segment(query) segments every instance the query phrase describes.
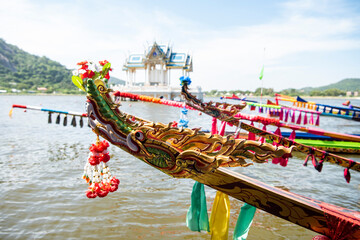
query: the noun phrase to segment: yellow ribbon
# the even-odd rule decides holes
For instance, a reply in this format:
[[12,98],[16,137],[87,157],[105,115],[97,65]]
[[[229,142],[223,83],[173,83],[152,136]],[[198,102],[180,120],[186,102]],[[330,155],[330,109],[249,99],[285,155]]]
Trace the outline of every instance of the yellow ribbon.
[[11,110],[9,112],[9,117],[11,118],[12,117],[13,109],[12,107]]
[[222,240],[227,240],[228,238],[229,221],[230,215],[230,203],[228,195],[223,193],[219,191],[217,191],[214,201],[214,202],[210,218],[210,227],[211,239]]

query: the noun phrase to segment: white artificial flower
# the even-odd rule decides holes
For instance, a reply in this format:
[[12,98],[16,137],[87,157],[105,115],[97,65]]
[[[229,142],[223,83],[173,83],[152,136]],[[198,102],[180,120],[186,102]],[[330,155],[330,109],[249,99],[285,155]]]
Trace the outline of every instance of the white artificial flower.
[[78,76],[79,76],[79,70],[73,70],[72,73],[73,75]]

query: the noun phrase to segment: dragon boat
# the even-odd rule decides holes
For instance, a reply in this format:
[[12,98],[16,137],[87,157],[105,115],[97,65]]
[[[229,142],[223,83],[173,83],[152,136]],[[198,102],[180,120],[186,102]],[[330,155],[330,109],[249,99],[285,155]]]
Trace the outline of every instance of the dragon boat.
[[[178,128],[171,124],[156,123],[119,111],[120,104],[112,94],[103,75],[108,72],[109,67],[105,64],[103,74],[92,76],[73,77],[73,82],[81,89],[87,91],[87,111],[88,123],[95,134],[102,137],[111,143],[144,162],[172,177],[179,178],[190,178],[262,210],[316,232],[331,237],[336,233],[339,238],[360,239],[360,225],[359,212],[343,208],[308,198],[270,186],[259,181],[230,170],[229,167],[249,167],[254,163],[258,164],[267,162],[267,159],[290,157],[293,150],[299,147],[294,144],[286,146],[274,145],[270,143],[243,139],[238,139],[233,136],[224,136],[202,132],[198,129]],[[244,108],[245,104],[228,106],[224,111],[218,112],[219,107],[212,104],[205,104],[195,98],[191,97],[190,106],[209,115],[224,119],[231,123],[235,123],[232,115]],[[324,155],[324,160],[346,167],[347,173],[351,169],[360,170],[359,163]]]
[[349,120],[360,121],[360,109],[352,107],[347,107],[335,106],[324,104],[320,104],[315,102],[311,102],[304,99],[298,96],[295,98],[296,97],[286,96],[288,95],[275,94],[275,98],[276,102],[283,101],[292,102],[294,106],[305,109],[309,109],[322,112],[321,113],[321,115],[332,117],[344,118]]

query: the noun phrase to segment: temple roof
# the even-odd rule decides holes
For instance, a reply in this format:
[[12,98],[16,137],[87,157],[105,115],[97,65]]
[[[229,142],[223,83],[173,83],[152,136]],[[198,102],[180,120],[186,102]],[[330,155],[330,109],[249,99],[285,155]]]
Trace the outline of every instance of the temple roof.
[[191,56],[185,53],[176,53],[172,51],[172,48],[167,45],[158,45],[155,41],[154,44],[149,46],[146,51],[142,54],[130,54],[125,63],[122,70],[127,70],[130,68],[134,69],[137,68],[144,68],[148,65],[153,64],[157,64],[161,63],[165,64],[167,68],[184,69],[188,71],[192,71],[192,60]]

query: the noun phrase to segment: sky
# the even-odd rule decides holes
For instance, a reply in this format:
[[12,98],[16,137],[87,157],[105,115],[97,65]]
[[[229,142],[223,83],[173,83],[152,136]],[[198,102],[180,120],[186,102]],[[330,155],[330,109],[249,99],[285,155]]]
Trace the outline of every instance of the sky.
[[[274,1],[258,0],[248,1],[242,0],[226,1],[204,0],[163,1],[159,0],[106,1],[96,0],[0,0],[0,38],[34,55],[45,56],[60,63],[70,69],[76,68],[76,63],[85,60],[98,61],[106,59],[111,62],[114,70],[110,75],[126,80],[126,73],[121,70],[128,55],[132,53],[143,53],[146,47],[156,41],[159,44],[170,44],[175,52],[189,53],[193,58],[193,71],[190,75],[193,85],[201,86],[203,90],[254,90],[260,87],[271,88],[278,91],[289,88],[316,87],[335,83],[345,78],[360,78],[360,0],[298,0]],[[171,74],[171,85],[179,86],[180,71]],[[264,78],[259,80],[260,70],[264,66]]]

